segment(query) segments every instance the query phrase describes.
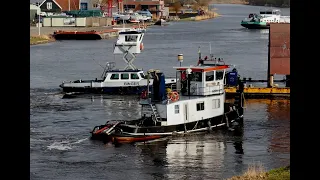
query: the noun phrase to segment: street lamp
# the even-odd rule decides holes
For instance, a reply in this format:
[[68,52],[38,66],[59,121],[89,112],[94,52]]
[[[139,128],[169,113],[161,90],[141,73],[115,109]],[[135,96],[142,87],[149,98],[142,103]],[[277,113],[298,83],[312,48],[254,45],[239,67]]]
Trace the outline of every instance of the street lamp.
[[187,79],[188,86],[187,84],[188,90],[188,94],[190,100],[190,85],[191,87],[189,76],[192,72],[192,70],[193,69],[190,68],[186,69]]
[[182,61],[183,63],[183,54],[178,54],[178,60],[180,64],[180,68],[181,66]]

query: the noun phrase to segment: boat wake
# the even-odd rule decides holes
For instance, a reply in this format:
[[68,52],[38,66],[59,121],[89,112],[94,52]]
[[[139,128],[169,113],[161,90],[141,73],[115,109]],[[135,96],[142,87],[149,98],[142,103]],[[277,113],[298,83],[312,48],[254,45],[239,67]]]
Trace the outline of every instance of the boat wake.
[[70,150],[77,144],[79,144],[85,141],[86,140],[88,140],[88,138],[83,138],[85,139],[81,139],[75,142],[65,141],[57,142],[53,142],[51,145],[47,146],[47,149],[50,150],[56,150],[65,151]]

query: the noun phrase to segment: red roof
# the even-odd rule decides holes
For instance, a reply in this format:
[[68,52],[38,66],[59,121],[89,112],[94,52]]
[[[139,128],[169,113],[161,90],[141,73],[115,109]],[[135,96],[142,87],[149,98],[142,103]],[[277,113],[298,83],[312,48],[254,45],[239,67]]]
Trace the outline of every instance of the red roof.
[[227,69],[230,67],[227,65],[222,65],[220,66],[203,66],[187,67],[173,67],[176,68],[178,70],[183,71],[189,68],[194,72],[211,72],[209,71],[220,70]]
[[59,4],[62,9],[62,11],[69,11],[69,1],[70,1],[70,10],[79,10],[80,8],[80,0],[59,0],[55,0],[55,2]]

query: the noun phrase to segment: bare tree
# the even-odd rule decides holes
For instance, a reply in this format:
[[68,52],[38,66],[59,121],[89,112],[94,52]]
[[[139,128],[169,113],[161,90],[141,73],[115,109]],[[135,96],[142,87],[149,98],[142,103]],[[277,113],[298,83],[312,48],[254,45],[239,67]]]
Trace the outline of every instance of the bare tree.
[[173,4],[173,8],[176,13],[176,17],[181,8],[181,3],[180,2],[176,2]]

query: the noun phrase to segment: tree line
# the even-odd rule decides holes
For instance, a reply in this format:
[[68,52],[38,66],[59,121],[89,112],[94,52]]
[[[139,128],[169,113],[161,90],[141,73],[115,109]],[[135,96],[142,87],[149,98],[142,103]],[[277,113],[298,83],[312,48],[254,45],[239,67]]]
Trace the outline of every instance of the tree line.
[[290,7],[290,0],[245,0],[246,3],[247,1],[249,5],[254,5],[263,6],[267,5],[268,6],[283,7]]

